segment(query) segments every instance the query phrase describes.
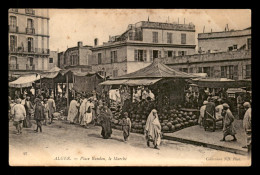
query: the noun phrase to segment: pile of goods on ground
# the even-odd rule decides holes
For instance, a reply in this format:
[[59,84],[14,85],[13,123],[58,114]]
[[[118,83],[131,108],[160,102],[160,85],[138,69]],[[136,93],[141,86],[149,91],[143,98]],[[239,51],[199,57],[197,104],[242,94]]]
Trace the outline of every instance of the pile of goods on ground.
[[[171,107],[166,107],[158,112],[158,115],[160,123],[162,128],[162,132],[165,133],[169,132],[173,132],[198,124],[198,120],[199,114],[194,112],[187,112],[180,110],[181,106],[177,106]],[[149,105],[141,107],[142,106],[135,107],[134,105],[130,107],[129,106],[129,111],[131,111],[129,116],[131,120],[132,124],[132,127],[131,132],[143,134],[147,118],[153,108]],[[123,114],[122,110],[120,106],[112,106],[111,110],[113,114],[112,125],[113,128],[121,130],[122,129],[121,124]]]

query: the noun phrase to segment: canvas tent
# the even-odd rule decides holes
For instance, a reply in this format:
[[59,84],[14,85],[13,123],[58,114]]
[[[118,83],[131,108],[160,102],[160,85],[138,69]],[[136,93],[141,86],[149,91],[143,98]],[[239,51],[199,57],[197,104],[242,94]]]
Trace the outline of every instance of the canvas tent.
[[194,78],[198,76],[193,75],[183,72],[175,70],[169,67],[162,63],[160,63],[159,59],[155,59],[153,63],[150,64],[150,65],[135,72],[113,78],[102,83],[99,85],[116,85],[121,84],[131,86],[146,85],[151,85],[156,83],[163,79],[173,78],[176,79],[181,79]]
[[19,77],[17,80],[10,82],[9,83],[9,87],[20,88],[28,87],[32,86],[32,83],[40,79],[40,78],[41,77],[36,74],[29,74],[31,75],[27,75]]

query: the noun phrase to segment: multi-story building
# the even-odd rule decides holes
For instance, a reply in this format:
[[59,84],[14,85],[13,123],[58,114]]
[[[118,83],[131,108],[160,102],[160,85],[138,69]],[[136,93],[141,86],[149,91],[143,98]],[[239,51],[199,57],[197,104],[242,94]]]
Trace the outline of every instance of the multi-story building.
[[83,46],[83,42],[78,42],[78,45],[75,47],[68,48],[65,52],[60,52],[58,55],[58,67],[63,68],[67,67],[68,66],[74,66],[85,65],[89,65],[89,63],[92,52],[90,49],[93,47],[87,45]]
[[14,75],[18,75],[30,72],[34,72],[48,70],[49,58],[50,53],[49,48],[49,13],[48,9],[9,9],[9,15],[8,13],[9,21],[9,31],[8,35],[9,41],[9,73]]
[[163,60],[165,64],[174,69],[189,73],[207,73],[207,76],[213,78],[227,78],[237,80],[239,80],[251,78],[251,50],[240,50],[236,51],[224,52],[212,53],[196,54],[194,55],[180,56],[173,58],[167,58]]
[[163,59],[168,66],[188,73],[207,73],[208,77],[217,78],[227,78],[237,80],[246,79],[251,78],[251,27],[243,30],[208,33],[202,33],[198,34],[198,38],[199,54],[197,54]]
[[199,53],[203,53],[208,52],[212,53],[215,52],[219,52],[234,51],[244,49],[251,49],[251,27],[250,27],[243,30],[234,30],[219,32],[203,33],[199,33],[198,36],[198,49]]
[[89,60],[89,65],[92,65],[93,71],[97,71],[101,73],[101,74],[105,72],[107,76],[111,76],[114,77],[122,75],[133,72],[147,66],[152,62],[154,58],[167,57],[173,57],[179,55],[191,55],[195,53],[195,27],[192,23],[188,24],[167,23],[163,23],[146,21],[142,21],[135,24],[130,24],[127,29],[123,34],[111,37],[109,37],[109,41],[106,43],[102,43],[104,44],[99,46],[96,38],[94,46],[95,47],[91,48],[92,52],[92,58],[90,62]]

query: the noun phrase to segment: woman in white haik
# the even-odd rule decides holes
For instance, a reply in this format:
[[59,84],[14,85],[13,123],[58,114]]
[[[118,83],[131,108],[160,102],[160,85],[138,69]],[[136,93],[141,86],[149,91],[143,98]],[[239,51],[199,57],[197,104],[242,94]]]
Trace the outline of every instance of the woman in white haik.
[[150,143],[148,142],[152,141],[155,149],[159,149],[158,146],[160,145],[161,139],[161,127],[157,113],[157,112],[154,108],[149,115],[146,122],[145,129],[145,136],[147,143],[148,148],[150,145]]
[[88,128],[88,124],[91,123],[92,119],[92,111],[94,107],[94,105],[92,101],[93,101],[93,97],[90,97],[87,102],[86,105],[86,110],[83,121],[84,125],[84,127],[85,125],[87,129]]

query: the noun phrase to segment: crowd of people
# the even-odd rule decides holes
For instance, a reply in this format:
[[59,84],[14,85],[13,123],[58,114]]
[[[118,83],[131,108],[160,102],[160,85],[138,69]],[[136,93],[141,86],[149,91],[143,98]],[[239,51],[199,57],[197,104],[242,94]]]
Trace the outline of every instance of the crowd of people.
[[31,128],[32,124],[30,120],[33,119],[36,121],[36,129],[33,131],[37,132],[40,130],[41,133],[42,131],[42,124],[45,125],[51,124],[53,121],[53,114],[56,110],[55,102],[52,96],[49,96],[45,98],[41,95],[38,95],[33,101],[31,98],[29,94],[24,94],[22,99],[18,97],[14,100],[12,100],[9,96],[9,121],[13,121],[13,125],[16,127],[17,133],[15,133],[19,135],[22,134],[22,129],[25,128]]
[[[200,114],[199,118],[198,123],[200,126],[204,127],[205,130],[211,126],[212,126],[213,130],[214,131],[216,127],[216,121],[221,121],[222,119],[223,125],[223,138],[219,141],[226,141],[226,136],[230,135],[234,138],[230,141],[237,141],[236,135],[236,131],[234,125],[235,118],[230,109],[230,106],[225,102],[221,99],[216,100],[213,98],[208,98],[210,99],[204,101],[203,104],[200,109]],[[246,139],[247,145],[242,148],[248,148],[249,153],[251,149],[251,106],[250,102],[244,102],[243,105],[244,110],[243,127],[244,128],[247,140]]]

